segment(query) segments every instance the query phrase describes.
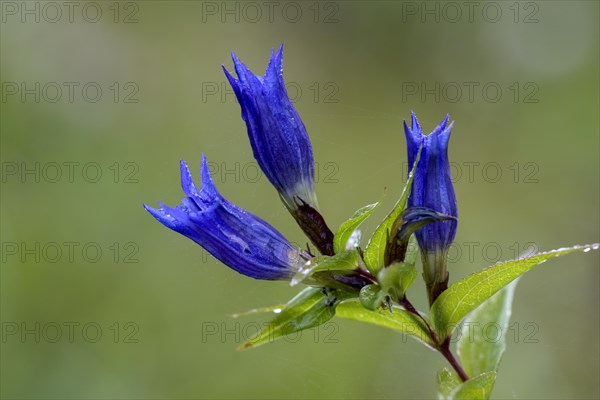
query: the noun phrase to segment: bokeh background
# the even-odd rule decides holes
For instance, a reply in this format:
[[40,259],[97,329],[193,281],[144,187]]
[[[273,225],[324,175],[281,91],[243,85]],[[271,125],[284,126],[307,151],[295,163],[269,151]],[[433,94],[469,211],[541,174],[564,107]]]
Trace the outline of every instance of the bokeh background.
[[[266,179],[257,172],[237,103],[221,71],[221,63],[231,70],[232,50],[256,73],[264,71],[271,49],[284,42],[284,78],[310,135],[317,164],[317,192],[322,210],[333,229],[360,207],[378,200],[386,190],[384,204],[364,227],[366,238],[398,197],[407,169],[402,123],[413,109],[429,131],[449,112],[455,123],[450,151],[459,205],[460,224],[450,266],[451,280],[534,247],[541,250],[599,241],[599,2],[588,1],[478,2],[473,3],[357,1],[249,2],[141,1],[52,3],[3,1],[1,32],[1,148],[2,170],[1,205],[1,396],[8,399],[59,398],[434,398],[436,373],[446,362],[438,355],[390,330],[337,319],[323,328],[243,353],[235,348],[268,317],[260,314],[233,320],[231,313],[284,302],[299,290],[281,282],[256,282],[226,268],[189,240],[165,228],[143,210],[142,203],[175,205],[180,199],[178,160],[184,158],[197,174],[201,152],[208,156],[218,188],[231,200],[267,220],[296,243],[306,242]],[[527,274],[518,286],[508,343],[493,398],[599,398],[599,263],[598,252],[553,260]],[[411,288],[413,303],[425,307],[423,284]]]

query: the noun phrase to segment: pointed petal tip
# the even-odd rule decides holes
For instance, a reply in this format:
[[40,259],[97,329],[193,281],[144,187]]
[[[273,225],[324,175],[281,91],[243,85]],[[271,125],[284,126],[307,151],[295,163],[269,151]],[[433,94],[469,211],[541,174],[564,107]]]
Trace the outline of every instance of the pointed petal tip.
[[280,64],[283,56],[283,42],[279,47],[275,56],[275,57],[279,60]]
[[282,66],[283,46],[281,45],[275,54],[275,49],[271,49],[271,56],[266,71],[265,76],[273,74],[273,76],[277,76],[281,75],[282,71]]
[[187,163],[182,159],[180,159],[180,171],[182,176],[183,176],[185,172],[186,175],[191,175],[189,171],[189,169]]
[[226,75],[231,76],[231,75],[227,69],[225,65],[226,64],[221,64],[221,67],[223,71]]
[[443,132],[446,128],[447,122],[448,124],[449,114],[446,114],[445,118],[442,121],[434,131],[436,131]]
[[451,121],[439,134],[438,136],[443,145],[447,148],[449,141],[451,133],[454,123],[454,121]]
[[182,159],[180,161],[180,165],[181,185],[183,192],[189,197],[194,197],[198,195],[198,191],[194,181],[192,175],[186,162]]
[[246,67],[244,63],[240,61],[236,55],[232,51],[232,59],[234,64],[234,68],[238,77],[239,80],[244,80],[247,73],[251,73],[251,71]]
[[231,56],[234,66],[234,67],[239,77],[239,73],[238,68],[242,66],[243,66],[243,64],[239,59],[234,52],[231,52]]
[[[416,115],[414,111],[411,110],[411,126],[412,130],[421,131],[421,128]],[[417,133],[416,131],[415,134]]]
[[150,206],[144,203],[143,205],[144,209],[148,212],[156,219],[160,221],[161,221],[161,216],[162,208],[161,204],[164,206],[164,204],[160,203],[159,201],[159,207],[158,209]]
[[[237,97],[239,98],[240,94],[240,81],[229,72],[223,64],[222,68],[227,80],[228,81]],[[237,74],[237,69],[236,72]],[[238,75],[239,77],[239,72]]]
[[421,140],[422,134],[421,128],[418,121],[415,113],[411,109],[411,122],[410,127],[406,120],[403,120],[405,133],[405,136],[409,139],[414,143],[418,143]]
[[209,165],[206,156],[203,152],[201,155],[201,163],[200,170],[201,178],[202,192],[207,191],[211,193],[216,193],[217,192],[213,182]]

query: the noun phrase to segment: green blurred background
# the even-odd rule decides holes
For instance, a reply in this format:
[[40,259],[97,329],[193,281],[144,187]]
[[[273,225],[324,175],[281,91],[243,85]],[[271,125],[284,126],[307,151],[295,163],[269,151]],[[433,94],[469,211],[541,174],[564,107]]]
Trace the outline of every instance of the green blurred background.
[[[440,356],[390,330],[337,319],[321,329],[246,352],[235,348],[268,317],[261,315],[232,320],[231,313],[286,301],[299,290],[283,283],[253,281],[226,268],[192,242],[163,227],[142,209],[142,203],[175,205],[180,199],[178,159],[186,159],[197,176],[200,154],[207,153],[219,190],[234,202],[266,219],[294,242],[306,242],[264,176],[259,178],[237,104],[219,65],[232,69],[230,54],[233,50],[255,73],[264,72],[271,48],[284,44],[284,76],[312,140],[318,173],[316,187],[322,211],[333,229],[363,205],[379,200],[387,187],[384,206],[364,226],[365,238],[396,200],[404,180],[406,158],[402,122],[413,109],[428,132],[449,112],[455,121],[450,150],[461,221],[449,268],[452,280],[534,246],[541,250],[599,241],[599,2],[559,1],[474,3],[345,1],[327,2],[204,2],[184,1],[90,2],[56,3],[3,1],[2,6],[1,47],[2,266],[1,271],[1,398],[433,398],[436,371],[446,364]],[[599,394],[599,257],[595,253],[574,255],[546,263],[520,280],[507,347],[493,398],[597,398]],[[411,288],[413,303],[425,307],[423,284]]]

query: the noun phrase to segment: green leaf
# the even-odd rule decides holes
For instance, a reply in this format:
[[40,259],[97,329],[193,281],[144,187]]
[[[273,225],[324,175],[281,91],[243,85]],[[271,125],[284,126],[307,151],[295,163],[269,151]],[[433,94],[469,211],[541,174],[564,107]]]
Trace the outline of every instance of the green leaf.
[[259,308],[251,309],[246,311],[235,313],[230,315],[230,317],[235,318],[237,318],[250,315],[262,313],[267,313],[269,312],[278,313],[286,306],[283,304],[279,304],[277,305],[270,306]]
[[330,257],[325,256],[312,259],[309,261],[301,268],[297,272],[290,282],[290,286],[294,286],[306,280],[310,276],[318,272],[329,271],[345,271],[357,269],[359,256],[357,249],[354,249],[341,252]]
[[404,209],[391,226],[389,231],[391,234],[388,239],[385,249],[384,256],[383,265],[387,266],[395,262],[404,262],[406,255],[410,239],[414,233],[426,225],[434,222],[438,222],[457,218],[440,213],[428,207],[416,207],[412,206]]
[[408,244],[406,253],[404,261],[404,263],[414,265],[415,266],[419,251],[419,247],[415,236],[413,233],[410,238]]
[[392,226],[401,213],[405,208],[410,192],[414,176],[415,169],[420,157],[421,148],[420,147],[410,173],[399,200],[392,210],[380,225],[376,229],[368,243],[364,253],[364,260],[367,267],[375,276],[384,266],[385,251]]
[[331,319],[335,314],[335,308],[340,301],[347,299],[349,295],[343,291],[328,289],[308,287],[288,302],[278,315],[260,332],[254,337],[242,344],[239,349],[243,350],[271,342],[277,339],[293,333],[321,325]]
[[409,312],[397,306],[393,306],[392,311],[381,309],[373,311],[367,309],[357,300],[351,300],[345,301],[338,305],[336,309],[336,315],[339,317],[368,323],[392,329],[412,336],[426,345],[433,348],[434,346],[426,326],[422,320]]
[[377,279],[380,284],[373,284],[364,286],[360,291],[359,300],[364,307],[372,311],[378,309],[389,295],[391,299],[398,301],[404,296],[406,291],[415,279],[417,274],[415,266],[404,263],[395,263],[383,269],[378,274]]
[[450,394],[449,399],[456,400],[488,400],[493,389],[496,378],[496,374],[495,370],[490,372],[487,372],[470,379],[453,390]]
[[414,264],[408,264],[403,262],[399,262],[388,266],[380,271],[377,276],[379,284],[381,285],[383,291],[390,294],[396,300],[400,299],[416,278],[417,272]]
[[468,314],[509,283],[535,266],[546,261],[551,258],[564,255],[576,251],[584,251],[597,250],[600,244],[575,246],[568,248],[564,248],[536,254],[532,256],[497,264],[481,271],[474,273],[453,284],[439,296],[432,306],[430,314],[433,326],[438,335],[441,339],[449,337],[460,321]]
[[462,383],[459,377],[453,372],[446,368],[439,371],[437,376],[438,394],[438,400],[450,400],[452,391],[456,388]]
[[387,295],[387,294],[379,285],[373,284],[364,286],[360,291],[359,298],[361,304],[366,308],[372,311],[376,310],[381,306]]
[[[344,250],[350,250],[347,246],[349,240],[358,227],[365,219],[371,215],[380,202],[378,202],[363,207],[356,211],[354,215],[340,226],[334,237],[334,252],[337,253]],[[350,246],[352,248],[358,246]]]
[[508,328],[514,293],[518,279],[516,279],[487,300],[467,316],[463,324],[460,338],[457,344],[457,351],[464,369],[469,376],[476,376],[485,372],[496,371],[506,347],[505,335]]

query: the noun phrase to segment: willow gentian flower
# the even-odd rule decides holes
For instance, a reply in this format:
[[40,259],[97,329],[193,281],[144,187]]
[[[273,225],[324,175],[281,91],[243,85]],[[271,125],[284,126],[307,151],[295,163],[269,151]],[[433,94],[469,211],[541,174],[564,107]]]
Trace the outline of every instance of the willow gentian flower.
[[296,209],[299,199],[317,209],[317,203],[314,187],[314,164],[311,144],[305,127],[287,93],[282,74],[282,59],[283,45],[276,54],[273,50],[264,76],[255,75],[232,53],[232,57],[238,78],[234,78],[223,66],[224,71],[234,91],[242,110],[242,118],[246,122],[248,134],[255,158],[264,173],[279,193],[288,208]]
[[450,173],[450,168],[447,151],[451,131],[453,123],[448,124],[448,115],[429,135],[424,136],[415,114],[411,112],[412,120],[411,128],[404,120],[404,126],[407,143],[408,159],[409,165],[413,165],[421,144],[422,149],[419,161],[415,171],[411,192],[408,201],[408,207],[425,207],[454,218],[428,224],[416,232],[416,237],[421,251],[424,269],[424,276],[429,290],[431,303],[447,287],[448,275],[446,267],[448,250],[455,237],[457,226],[457,207],[455,195]]
[[264,76],[255,75],[232,53],[232,57],[238,78],[233,77],[223,65],[223,69],[232,87],[240,105],[243,119],[246,123],[247,130],[254,156],[263,172],[278,192],[283,202],[307,235],[323,254],[333,255],[333,235],[318,210],[317,198],[314,189],[314,164],[311,144],[305,127],[288,95],[283,78],[282,64],[283,46],[276,52],[272,51],[270,60]]
[[181,185],[186,196],[178,206],[171,208],[161,203],[158,210],[144,204],[145,209],[165,226],[189,238],[200,245],[216,258],[239,273],[256,279],[273,280],[289,280],[309,258],[307,254],[297,249],[271,225],[258,217],[228,201],[217,190],[211,178],[206,158],[203,154],[201,168],[202,190],[197,189],[186,163],[181,160]]

